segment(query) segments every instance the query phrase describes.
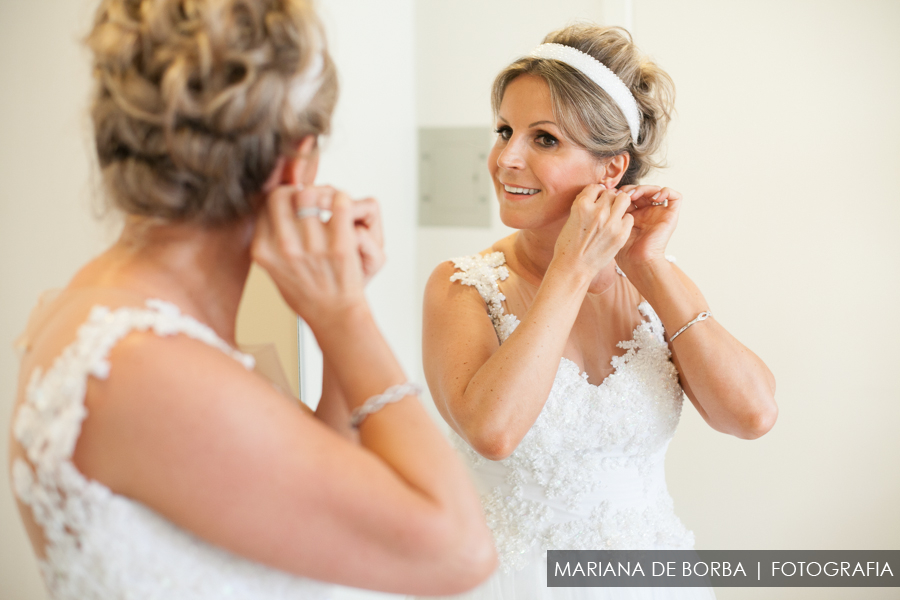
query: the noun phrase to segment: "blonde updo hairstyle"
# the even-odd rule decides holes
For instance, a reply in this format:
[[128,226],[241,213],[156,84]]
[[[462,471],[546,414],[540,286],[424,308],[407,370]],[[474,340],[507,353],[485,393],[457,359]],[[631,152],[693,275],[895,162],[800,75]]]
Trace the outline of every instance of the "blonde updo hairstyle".
[[585,24],[576,24],[551,33],[544,38],[543,43],[557,43],[577,49],[595,58],[614,72],[630,90],[636,101],[641,118],[638,140],[634,142],[627,122],[621,110],[607,93],[580,71],[564,63],[554,60],[524,57],[511,64],[496,77],[492,91],[492,109],[497,115],[507,86],[520,75],[533,75],[542,78],[549,86],[554,116],[565,135],[601,160],[627,152],[631,161],[619,185],[636,184],[651,168],[661,166],[654,158],[661,145],[674,106],[674,84],[668,74],[640,53],[626,30],[618,27],[603,27]]
[[103,0],[87,42],[92,51],[96,90],[92,110],[96,148],[111,203],[129,214],[210,225],[230,223],[255,212],[261,199],[259,193],[281,156],[291,156],[302,137],[327,133],[337,95],[337,74],[326,47],[323,28],[308,0]]

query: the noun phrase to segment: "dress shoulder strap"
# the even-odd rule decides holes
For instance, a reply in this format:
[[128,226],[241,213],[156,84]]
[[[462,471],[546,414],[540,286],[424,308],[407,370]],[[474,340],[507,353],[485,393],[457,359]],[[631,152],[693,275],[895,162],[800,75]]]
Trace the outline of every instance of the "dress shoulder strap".
[[449,278],[451,282],[458,281],[464,285],[473,286],[485,302],[496,333],[501,344],[506,340],[519,324],[519,320],[513,315],[505,313],[502,303],[506,298],[499,289],[499,282],[508,278],[509,272],[505,265],[505,255],[499,251],[482,255],[473,255],[451,259],[458,271]]
[[87,321],[78,329],[75,340],[62,351],[46,372],[37,366],[32,372],[26,390],[24,401],[17,412],[13,427],[13,434],[37,470],[56,468],[60,463],[71,459],[86,413],[84,401],[89,375],[104,380],[110,373],[109,353],[115,345],[132,331],[151,331],[160,336],[183,334],[217,348],[236,359],[249,371],[254,365],[254,359],[234,349],[223,340],[208,326],[181,312],[174,304],[154,299],[146,300],[145,307],[124,307],[113,309],[103,306],[92,307]]
[[[112,492],[102,484],[84,477],[71,461],[86,413],[84,402],[89,376],[106,379],[110,373],[109,353],[116,343],[133,331],[151,331],[160,336],[183,334],[219,349],[237,360],[250,370],[253,366],[253,359],[233,349],[207,326],[180,312],[174,304],[156,300],[147,300],[144,307],[129,306],[113,309],[103,306],[93,306],[85,323],[78,328],[74,341],[64,348],[45,373],[41,367],[34,367],[25,391],[25,396],[14,417],[12,433],[26,455],[15,457],[12,467],[13,490],[20,501],[31,509],[35,523],[41,527],[46,543],[47,560],[40,563],[52,590],[58,585],[65,586],[70,576],[66,569],[79,561],[72,557],[83,551],[80,547],[92,524],[102,514],[108,514]],[[84,597],[80,587],[78,592],[64,597]]]

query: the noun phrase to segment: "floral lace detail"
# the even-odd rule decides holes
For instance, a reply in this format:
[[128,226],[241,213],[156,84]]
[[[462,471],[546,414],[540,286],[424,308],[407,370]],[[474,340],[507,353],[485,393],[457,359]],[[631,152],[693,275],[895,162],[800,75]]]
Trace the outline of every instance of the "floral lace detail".
[[[477,454],[457,435],[454,440],[478,478],[502,470],[502,485],[494,485],[481,497],[486,516],[493,533],[504,572],[525,567],[529,550],[538,544],[542,549],[672,549],[693,547],[693,536],[677,518],[665,486],[663,464],[665,451],[680,419],[683,394],[659,318],[646,301],[638,307],[645,320],[635,328],[632,339],[618,343],[627,353],[610,361],[615,371],[599,385],[591,385],[575,363],[563,357],[544,408],[513,454],[495,464]],[[453,261],[464,272],[454,274],[452,280],[475,286],[486,302],[502,343],[519,322],[514,315],[504,314],[498,282],[508,277],[502,252],[483,257],[475,256]],[[637,496],[624,500],[618,491],[638,481]]]
[[158,300],[148,300],[145,308],[125,307],[114,310],[101,306],[93,307],[87,321],[79,328],[75,341],[65,348],[46,373],[36,367],[28,382],[25,399],[14,417],[13,434],[25,451],[28,460],[16,459],[12,467],[13,488],[19,500],[30,508],[45,537],[44,559],[38,563],[53,599],[80,600],[131,598],[247,598],[325,598],[326,586],[251,562],[209,544],[178,527],[141,504],[111,492],[104,484],[83,477],[71,460],[87,411],[83,403],[89,376],[105,380],[111,371],[108,356],[115,344],[133,331],[151,331],[161,336],[183,334],[221,350],[252,370],[254,359],[233,349],[207,326],[182,313],[175,305]]
[[450,277],[450,282],[459,281],[465,285],[474,286],[487,304],[490,315],[500,342],[504,342],[519,324],[519,320],[513,315],[505,314],[501,303],[507,299],[499,290],[498,281],[504,281],[509,275],[508,269],[504,266],[506,258],[502,252],[494,252],[484,256],[476,255],[451,259],[459,271]]

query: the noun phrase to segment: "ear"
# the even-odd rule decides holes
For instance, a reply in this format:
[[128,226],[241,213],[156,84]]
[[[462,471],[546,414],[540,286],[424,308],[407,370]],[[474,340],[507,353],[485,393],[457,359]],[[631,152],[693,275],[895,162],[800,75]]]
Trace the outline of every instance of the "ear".
[[286,184],[307,186],[313,183],[317,173],[319,158],[317,136],[313,135],[307,135],[301,139],[296,148],[295,156],[291,157],[283,156],[278,159],[275,167],[263,187],[263,192],[267,193],[280,185]]
[[601,176],[600,183],[604,184],[609,189],[616,188],[626,172],[630,162],[630,156],[626,151],[609,159],[605,165],[603,174]]
[[285,170],[285,179],[284,183],[299,184],[304,186],[311,185],[315,180],[319,163],[318,140],[317,136],[311,134],[302,138],[296,149],[296,156],[286,159]]

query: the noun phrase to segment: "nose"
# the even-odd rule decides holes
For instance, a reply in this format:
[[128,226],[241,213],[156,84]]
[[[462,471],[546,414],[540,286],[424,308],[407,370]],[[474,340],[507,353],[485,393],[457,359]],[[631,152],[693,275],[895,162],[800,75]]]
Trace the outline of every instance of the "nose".
[[514,170],[519,170],[525,168],[525,162],[521,146],[518,140],[514,135],[500,151],[497,160],[497,164],[500,168]]

